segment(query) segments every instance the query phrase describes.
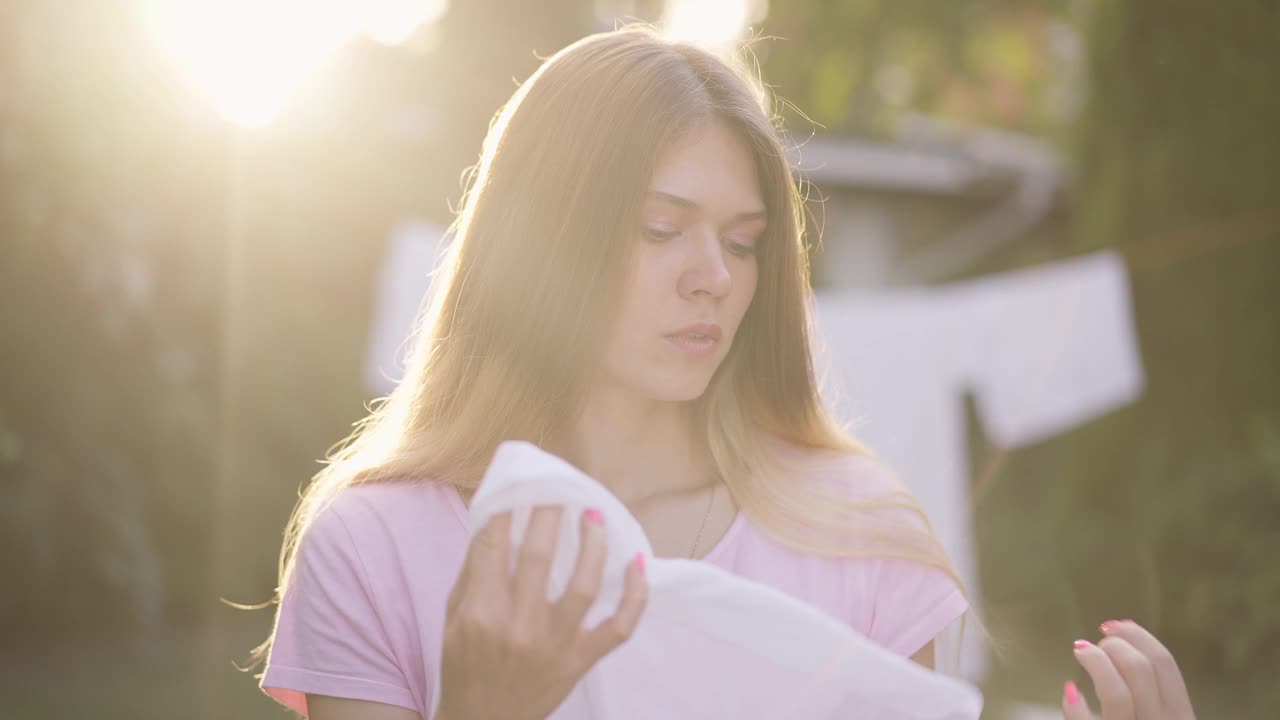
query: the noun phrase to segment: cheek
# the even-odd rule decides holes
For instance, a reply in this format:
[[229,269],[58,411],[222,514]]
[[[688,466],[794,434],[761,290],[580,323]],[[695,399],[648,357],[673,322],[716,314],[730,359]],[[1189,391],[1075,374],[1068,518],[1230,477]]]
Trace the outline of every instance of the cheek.
[[654,308],[659,307],[660,289],[652,273],[647,273],[640,267],[631,272],[626,282],[623,294],[619,300],[618,311],[611,328],[611,349],[618,353],[628,355],[633,352],[633,345],[641,340],[654,322]]
[[758,287],[758,266],[755,262],[746,264],[735,279],[734,285],[735,307],[739,319],[744,315],[754,297]]
[[670,286],[671,282],[668,272],[660,262],[641,256],[638,263],[629,274],[621,304],[622,310],[626,317],[633,319],[651,318],[654,310],[664,298],[664,293]]

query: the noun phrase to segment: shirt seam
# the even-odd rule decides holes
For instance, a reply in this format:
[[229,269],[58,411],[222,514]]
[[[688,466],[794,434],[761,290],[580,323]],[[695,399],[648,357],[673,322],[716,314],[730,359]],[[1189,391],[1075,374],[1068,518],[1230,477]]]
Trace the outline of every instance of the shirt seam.
[[[928,636],[920,643],[913,632],[901,633],[892,647],[899,649],[902,656],[909,657],[918,652],[937,637],[939,633],[968,609],[968,603],[962,591],[958,588],[954,588],[936,603],[913,624],[911,628],[921,627],[926,629],[921,633]],[[930,628],[938,618],[948,614],[958,598],[961,611],[954,616],[947,618],[947,622],[935,630]],[[911,641],[908,645],[907,640]]]
[[[373,590],[369,572],[358,544],[345,519],[336,506],[331,506],[330,510],[333,511],[349,541],[356,561],[362,587],[375,613],[375,620],[382,635],[382,639],[397,669],[408,686],[408,679],[406,675],[404,659],[398,656],[395,647],[392,643],[384,619],[386,612]],[[432,692],[433,688],[426,688],[427,692]],[[396,686],[382,683],[392,687]]]
[[[272,667],[279,671],[290,671],[315,676],[338,679],[345,681],[374,685],[399,691],[412,697],[412,691],[409,687],[387,683],[372,679],[321,671],[302,667],[278,664],[273,664]],[[265,675],[263,681],[263,687],[277,687],[284,689],[292,690],[294,689],[268,683]]]

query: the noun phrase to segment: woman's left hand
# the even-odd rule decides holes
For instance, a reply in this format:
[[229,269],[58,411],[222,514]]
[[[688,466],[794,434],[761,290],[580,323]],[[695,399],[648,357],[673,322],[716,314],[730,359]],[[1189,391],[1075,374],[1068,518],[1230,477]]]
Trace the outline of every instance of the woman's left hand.
[[[1150,633],[1131,620],[1103,622],[1101,629],[1105,637],[1096,645],[1082,639],[1075,642],[1075,657],[1090,676],[1100,701],[1103,720],[1194,720],[1194,714],[1185,683],[1173,655]],[[1083,696],[1071,681],[1064,686],[1063,709],[1065,720],[1089,720],[1093,717]]]

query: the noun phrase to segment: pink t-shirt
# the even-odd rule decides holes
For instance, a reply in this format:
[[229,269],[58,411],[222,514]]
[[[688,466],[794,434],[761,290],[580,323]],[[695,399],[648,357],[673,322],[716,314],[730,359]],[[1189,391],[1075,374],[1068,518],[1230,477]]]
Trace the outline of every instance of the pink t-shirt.
[[[432,705],[430,681],[438,664],[448,594],[458,576],[469,540],[467,508],[453,486],[428,481],[361,486],[345,490],[315,521],[300,544],[294,572],[280,607],[275,638],[261,686],[270,696],[305,716],[307,693],[372,701],[414,709],[425,719]],[[703,560],[751,581],[769,585],[823,610],[879,644],[905,657],[916,653],[968,608],[962,593],[945,572],[906,560],[835,558],[799,552],[775,542],[741,513]],[[854,457],[842,464],[841,484],[868,498],[898,487],[877,464]]]

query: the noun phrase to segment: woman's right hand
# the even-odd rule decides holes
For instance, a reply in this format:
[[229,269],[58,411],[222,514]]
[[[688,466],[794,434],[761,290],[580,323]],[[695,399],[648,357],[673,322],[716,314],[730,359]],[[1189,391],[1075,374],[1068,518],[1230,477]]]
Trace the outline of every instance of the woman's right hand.
[[624,594],[615,614],[590,630],[581,627],[584,616],[600,591],[606,554],[606,536],[599,511],[588,511],[580,517],[582,539],[575,571],[563,595],[554,602],[547,600],[547,580],[556,548],[562,507],[538,507],[532,511],[514,574],[509,574],[511,513],[497,514],[473,539],[459,577],[449,596],[443,641],[440,698],[436,720],[543,720],[562,703],[579,680],[599,659],[630,638],[646,606],[648,591],[640,555],[627,568]]

